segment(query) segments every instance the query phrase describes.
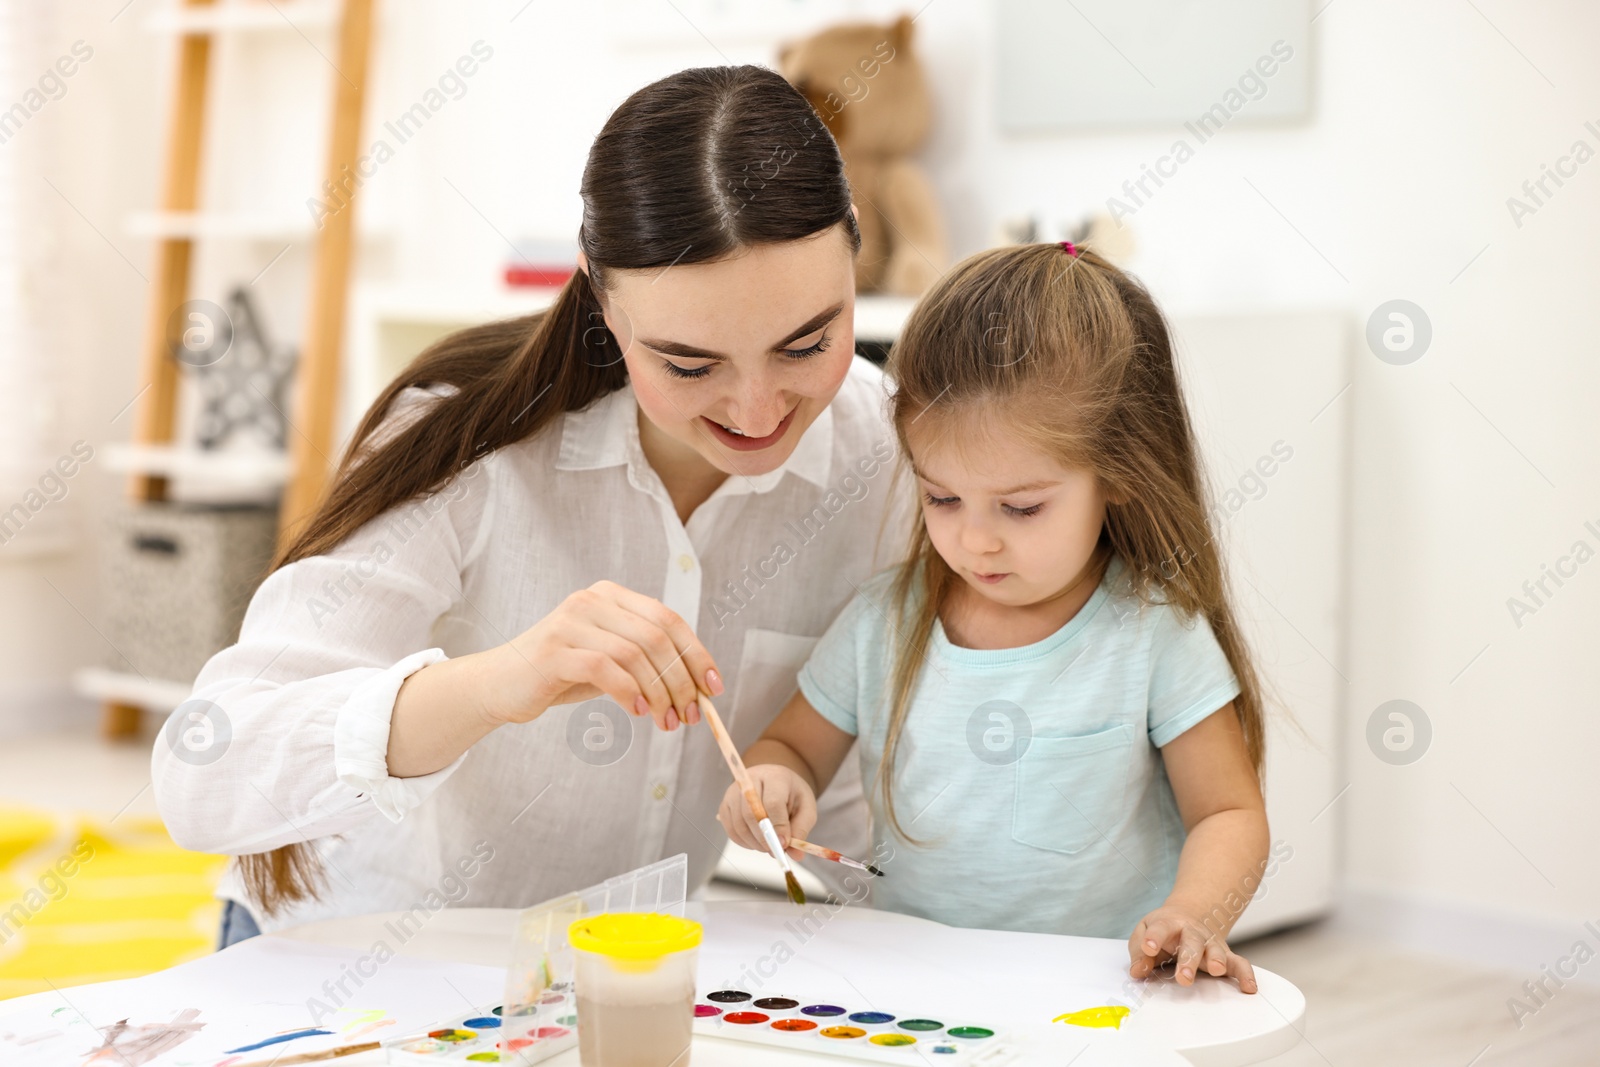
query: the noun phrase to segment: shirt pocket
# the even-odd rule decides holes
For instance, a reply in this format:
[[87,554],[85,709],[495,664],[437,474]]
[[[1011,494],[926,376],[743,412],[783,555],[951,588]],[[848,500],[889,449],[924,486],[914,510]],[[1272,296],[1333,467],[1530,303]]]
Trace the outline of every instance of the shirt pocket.
[[742,750],[757,739],[796,691],[798,672],[809,657],[819,638],[766,629],[752,628],[746,632],[740,656],[731,706],[734,711],[727,726],[737,746]]
[[1091,734],[1065,737],[1033,737],[1018,762],[1011,837],[1022,845],[1072,855],[1109,836],[1109,831],[1122,821],[1134,729],[1128,723]]

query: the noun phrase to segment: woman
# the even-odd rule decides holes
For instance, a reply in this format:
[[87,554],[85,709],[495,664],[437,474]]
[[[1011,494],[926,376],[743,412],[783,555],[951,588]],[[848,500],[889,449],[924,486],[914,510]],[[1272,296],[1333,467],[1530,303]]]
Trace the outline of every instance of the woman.
[[[198,759],[170,727],[154,749],[153,779],[162,817],[180,845],[238,856],[224,883],[224,942],[301,921],[420,905],[525,906],[679,852],[689,853],[691,889],[709,878],[724,839],[714,815],[728,776],[695,702],[698,689],[714,695],[740,746],[755,740],[794,689],[795,670],[859,581],[888,560],[876,547],[900,544],[889,491],[895,452],[878,371],[853,355],[854,257],[860,242],[838,149],[805,99],[772,71],[748,66],[683,71],[638,91],[609,117],[583,173],[580,269],[545,314],[468,329],[433,346],[378,398],[358,429],[329,494],[253,597],[237,644],[213,656],[174,723],[200,715],[221,743]],[[867,842],[858,780],[835,790],[821,839],[858,849]]]

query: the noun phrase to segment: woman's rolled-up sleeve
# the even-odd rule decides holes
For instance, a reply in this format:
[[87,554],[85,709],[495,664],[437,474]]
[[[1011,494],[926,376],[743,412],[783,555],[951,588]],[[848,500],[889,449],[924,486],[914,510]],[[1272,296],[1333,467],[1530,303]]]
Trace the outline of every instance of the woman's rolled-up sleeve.
[[152,782],[161,817],[180,846],[205,852],[247,854],[341,833],[379,813],[396,821],[427,798],[465,759],[426,776],[401,779],[387,774],[389,724],[398,688],[411,673],[448,658],[434,642],[434,624],[460,601],[460,577],[488,516],[486,460],[464,470],[437,492],[374,518],[327,554],[300,559],[269,574],[250,601],[237,643],[213,656],[199,673],[190,700],[178,708],[153,747]]

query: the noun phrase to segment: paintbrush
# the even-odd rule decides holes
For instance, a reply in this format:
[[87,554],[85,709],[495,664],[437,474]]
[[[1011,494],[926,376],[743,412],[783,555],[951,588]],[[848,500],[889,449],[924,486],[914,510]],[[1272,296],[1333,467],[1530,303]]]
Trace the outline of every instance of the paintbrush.
[[805,896],[796,876],[791,862],[780,842],[746,768],[731,738],[709,698],[702,694],[697,700],[708,725],[735,779],[743,793],[769,851],[783,870],[789,898],[797,904],[805,904]]
[[790,847],[797,848],[808,854],[858,869],[879,877],[884,876],[884,872],[875,866],[847,857],[836,851],[801,839],[791,838],[788,843]]
[[317,1062],[378,1049],[383,1047],[381,1042],[370,1042],[336,1047],[316,1052],[311,1052],[252,1061],[234,1067],[286,1067],[290,1065]]

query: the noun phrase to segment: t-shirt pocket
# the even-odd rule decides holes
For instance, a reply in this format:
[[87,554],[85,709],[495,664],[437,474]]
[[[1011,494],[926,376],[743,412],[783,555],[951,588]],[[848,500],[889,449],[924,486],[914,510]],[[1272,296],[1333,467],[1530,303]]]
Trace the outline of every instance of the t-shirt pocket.
[[1128,723],[1090,734],[1065,737],[1033,737],[1016,765],[1012,836],[1015,841],[1036,848],[1072,855],[1108,837],[1108,831],[1119,823],[1125,804],[1134,728]]
[[757,739],[796,690],[796,678],[819,638],[753,627],[746,632],[734,682],[735,690],[731,700],[732,716],[726,716],[730,733],[741,750]]

